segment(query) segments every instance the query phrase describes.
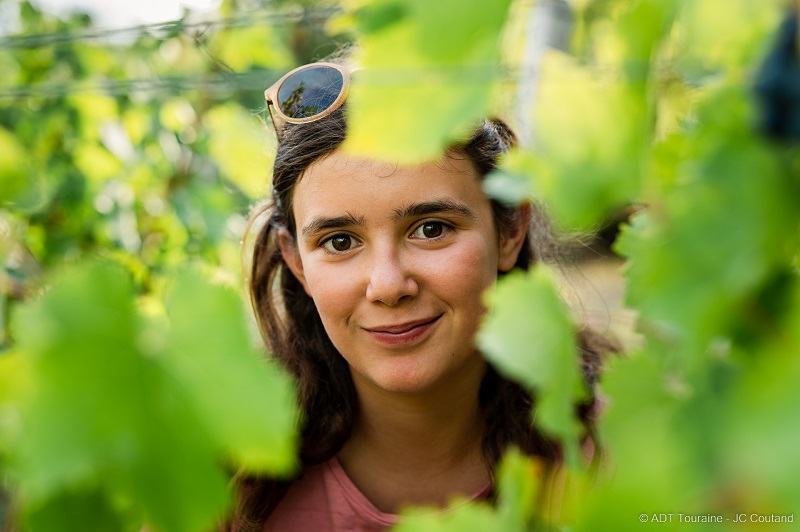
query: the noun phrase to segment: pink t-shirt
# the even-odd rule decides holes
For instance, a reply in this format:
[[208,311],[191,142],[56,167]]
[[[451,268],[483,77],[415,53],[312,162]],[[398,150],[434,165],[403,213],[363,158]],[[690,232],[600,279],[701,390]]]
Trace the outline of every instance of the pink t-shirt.
[[[269,518],[263,530],[267,532],[379,532],[387,529],[398,522],[398,515],[381,512],[357,489],[335,457],[327,462],[306,468],[302,476],[292,483],[288,491]],[[472,500],[478,500],[488,498],[493,485],[490,483],[468,498]]]

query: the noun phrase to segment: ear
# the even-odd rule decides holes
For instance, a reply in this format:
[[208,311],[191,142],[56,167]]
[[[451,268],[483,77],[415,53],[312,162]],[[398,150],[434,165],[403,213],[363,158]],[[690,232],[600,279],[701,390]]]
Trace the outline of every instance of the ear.
[[299,252],[295,243],[294,239],[286,228],[280,228],[278,231],[278,242],[282,257],[284,261],[292,273],[301,284],[309,298],[311,295],[304,274],[303,266]]
[[501,232],[498,251],[498,270],[504,272],[511,270],[515,265],[523,244],[528,233],[528,229],[531,218],[531,204],[524,204],[516,208],[514,226],[504,231],[501,228]]

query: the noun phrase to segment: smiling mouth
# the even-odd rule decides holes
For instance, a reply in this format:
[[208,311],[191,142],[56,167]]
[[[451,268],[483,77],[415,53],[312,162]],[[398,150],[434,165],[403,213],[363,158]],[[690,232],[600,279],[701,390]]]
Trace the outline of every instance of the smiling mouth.
[[410,347],[424,341],[431,334],[442,315],[441,314],[433,318],[427,318],[399,324],[385,325],[374,327],[364,328],[364,330],[375,342],[388,348],[399,348]]
[[400,324],[371,327],[364,327],[366,331],[374,333],[393,334],[399,335],[400,334],[406,333],[416,328],[423,327],[433,323],[441,317],[441,314],[432,318],[427,318],[404,323]]

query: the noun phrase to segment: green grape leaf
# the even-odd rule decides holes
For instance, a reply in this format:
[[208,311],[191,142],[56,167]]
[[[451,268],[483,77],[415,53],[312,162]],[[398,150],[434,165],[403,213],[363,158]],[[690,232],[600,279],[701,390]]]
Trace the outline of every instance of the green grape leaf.
[[492,2],[445,0],[433,3],[420,0],[382,0],[364,11],[364,25],[372,30],[361,38],[361,50],[355,59],[364,69],[356,72],[348,101],[349,130],[345,148],[354,153],[380,159],[409,163],[439,157],[447,146],[468,136],[480,117],[486,115],[492,83],[496,75],[500,33],[509,4],[508,0]]
[[537,401],[533,414],[538,425],[548,433],[562,440],[568,452],[568,457],[574,464],[578,461],[577,444],[579,430],[574,411],[575,401],[584,395],[579,369],[575,329],[566,306],[560,297],[554,284],[553,275],[547,267],[539,265],[528,272],[514,271],[499,280],[495,289],[487,294],[489,314],[478,336],[478,344],[488,361],[507,377],[521,383],[536,394]]
[[[28,360],[31,385],[22,398],[20,409],[24,423],[14,454],[22,496],[29,510],[56,503],[59,497],[88,483],[100,484],[110,494],[136,500],[148,521],[158,530],[197,530],[208,526],[223,510],[227,502],[226,480],[215,461],[213,445],[182,388],[152,357],[143,357],[137,350],[137,321],[131,284],[118,268],[106,263],[93,263],[67,272],[44,297],[23,309],[18,320],[19,350]],[[63,530],[81,529],[84,522],[93,522],[93,515],[59,515],[64,519],[75,518],[75,522],[62,521]]]
[[766,0],[756,3],[746,0],[710,0],[705,2],[683,2],[679,22],[683,32],[678,41],[684,52],[679,59],[679,65],[689,74],[695,76],[720,72],[726,75],[742,75],[766,50],[771,38],[771,30],[776,28],[785,10],[785,2],[778,0]]
[[539,483],[543,470],[532,459],[525,457],[518,449],[511,449],[505,453],[497,469],[497,489],[499,496],[497,511],[503,526],[501,530],[524,530],[534,515],[536,497],[541,487]]
[[85,490],[64,491],[42,505],[29,510],[25,520],[26,530],[33,532],[68,531],[73,526],[77,526],[81,531],[92,532],[134,532],[141,529],[141,523],[134,519],[128,520],[104,495],[100,490]]
[[[521,204],[532,197],[531,183],[527,176],[519,173],[512,173],[504,169],[499,169],[491,172],[482,180],[482,189],[486,195],[503,203],[510,206],[515,206]],[[506,160],[507,161],[519,152],[514,151]]]
[[533,196],[549,204],[558,223],[570,229],[591,227],[601,221],[613,211],[633,201],[638,194],[641,169],[648,141],[647,108],[643,84],[609,79],[565,56],[554,52],[545,57],[542,69],[542,80],[535,109],[537,147],[535,151],[509,160],[508,171],[529,176]]
[[800,279],[795,272],[782,288],[788,300],[778,326],[758,353],[745,353],[746,371],[741,372],[741,382],[729,396],[725,411],[726,422],[725,443],[720,449],[721,454],[744,486],[760,486],[763,495],[775,499],[781,511],[775,513],[790,513],[794,511],[795,501],[800,500],[800,486],[797,481],[800,470],[800,456],[794,451],[800,444],[800,424],[792,422],[800,408],[800,355]]
[[[23,307],[15,321],[19,355],[26,363],[28,383],[15,399],[23,423],[10,451],[24,506],[23,511],[32,523],[46,523],[60,515],[62,530],[82,529],[97,517],[80,509],[90,507],[85,496],[107,501],[108,513],[132,516],[157,530],[188,531],[207,529],[223,514],[229,502],[228,477],[218,461],[226,454],[252,470],[276,472],[292,468],[297,419],[289,379],[258,360],[247,333],[241,305],[235,295],[203,281],[197,274],[187,273],[176,285],[171,304],[173,326],[154,321],[144,322],[137,313],[131,282],[118,266],[96,260],[68,270],[42,298]],[[73,513],[61,511],[72,497],[77,497]]]
[[393,532],[482,532],[488,530],[500,530],[497,517],[487,505],[479,504],[471,504],[464,501],[454,503],[459,506],[453,508],[449,511],[441,512],[433,508],[417,508],[405,510],[402,519],[399,524],[392,528]]
[[[599,484],[589,489],[574,512],[576,530],[593,531],[599,522],[615,530],[639,529],[639,514],[647,514],[649,520],[657,512],[690,511],[691,498],[696,498],[690,490],[692,476],[696,474],[695,464],[687,456],[683,433],[676,426],[675,417],[681,401],[670,390],[662,366],[654,356],[646,353],[635,353],[628,356],[611,359],[604,374],[603,393],[607,398],[607,407],[600,425],[600,438],[608,452],[604,457],[606,465],[614,474],[599,479]],[[702,431],[701,427],[689,427],[689,431]],[[700,508],[697,512],[710,512],[710,508]]]
[[375,33],[396,23],[408,15],[408,11],[406,7],[399,2],[377,2],[379,3],[367,4],[359,8],[356,12],[358,26],[361,32],[367,34]]
[[237,462],[259,472],[288,472],[295,467],[295,428],[299,417],[290,378],[273,363],[268,363],[256,350],[246,328],[247,321],[241,300],[234,292],[221,286],[212,286],[197,273],[189,271],[179,276],[168,301],[168,313],[172,317],[167,362],[174,369],[202,412],[206,413],[209,424],[219,444],[232,453]]
[[627,81],[642,84],[646,81],[649,75],[650,63],[663,40],[671,28],[681,2],[674,0],[640,0],[635,2],[623,2],[615,6],[606,7],[610,24],[599,25],[595,28],[596,36],[597,61],[604,68],[613,68],[624,76]]
[[751,312],[754,295],[769,282],[773,268],[789,261],[797,240],[798,213],[793,199],[795,192],[769,148],[749,132],[749,105],[740,89],[726,89],[715,95],[699,113],[700,123],[691,136],[691,151],[686,155],[695,163],[680,165],[681,180],[666,190],[661,202],[633,218],[623,231],[615,247],[630,259],[625,274],[628,281],[628,303],[639,311],[650,338],[671,346],[673,356],[684,353],[683,364],[698,363],[703,357],[685,358],[705,350],[711,338],[738,335],[758,325],[760,318]]

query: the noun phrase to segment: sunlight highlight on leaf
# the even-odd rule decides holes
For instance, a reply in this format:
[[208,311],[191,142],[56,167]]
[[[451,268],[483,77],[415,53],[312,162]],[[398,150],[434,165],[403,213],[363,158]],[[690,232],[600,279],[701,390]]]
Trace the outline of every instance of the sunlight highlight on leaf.
[[361,24],[367,29],[354,63],[365,68],[356,73],[348,104],[350,127],[345,148],[360,155],[406,163],[435,158],[451,143],[468,135],[478,119],[486,114],[492,83],[496,75],[499,43],[498,33],[504,22],[509,0],[488,3],[473,1],[443,0],[433,3],[420,0],[382,0],[361,11]]

